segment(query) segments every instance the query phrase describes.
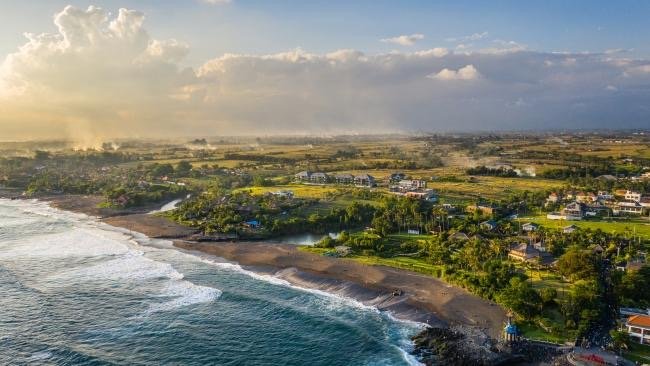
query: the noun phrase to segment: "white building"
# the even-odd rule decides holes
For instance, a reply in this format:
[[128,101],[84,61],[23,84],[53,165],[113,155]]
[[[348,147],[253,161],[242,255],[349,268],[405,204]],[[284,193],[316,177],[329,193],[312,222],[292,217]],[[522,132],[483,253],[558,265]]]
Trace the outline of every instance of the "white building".
[[631,201],[638,202],[641,200],[641,193],[627,190],[624,196],[625,200]]
[[650,316],[641,314],[629,317],[626,322],[627,331],[632,338],[643,344],[650,344]]

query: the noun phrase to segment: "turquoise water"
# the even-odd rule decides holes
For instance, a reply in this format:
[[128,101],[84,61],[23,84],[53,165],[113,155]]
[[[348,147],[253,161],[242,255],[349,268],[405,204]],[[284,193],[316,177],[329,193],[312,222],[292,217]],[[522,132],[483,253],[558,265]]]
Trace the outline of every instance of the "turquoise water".
[[352,300],[293,287],[282,280],[268,275],[258,275],[244,270],[238,266],[188,254],[172,249],[169,242],[151,239],[102,224],[86,216],[58,211],[38,202],[0,200],[0,358],[0,364],[57,365],[93,365],[116,364],[143,365],[173,364],[250,365],[403,365],[417,363],[408,354],[410,336],[418,330],[418,325],[396,321],[386,314]]

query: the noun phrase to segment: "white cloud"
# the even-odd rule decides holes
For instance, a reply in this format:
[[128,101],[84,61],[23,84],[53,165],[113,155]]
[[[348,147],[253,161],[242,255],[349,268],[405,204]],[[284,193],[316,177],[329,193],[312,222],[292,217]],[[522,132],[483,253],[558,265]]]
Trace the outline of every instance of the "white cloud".
[[459,37],[453,37],[445,39],[445,41],[450,42],[464,42],[477,41],[485,38],[490,34],[486,31],[478,33],[474,33],[470,35]]
[[403,46],[410,46],[414,45],[417,41],[424,39],[424,35],[420,34],[412,34],[410,35],[402,35],[394,37],[381,39],[381,42],[397,44]]
[[[130,136],[170,136],[230,134],[319,133],[349,132],[352,127],[359,132],[495,129],[566,128],[609,127],[614,120],[621,127],[646,126],[650,116],[650,60],[613,58],[604,54],[536,52],[509,44],[497,44],[495,51],[452,52],[445,48],[434,48],[422,51],[369,54],[353,49],[343,49],[321,54],[298,49],[262,55],[225,54],[207,61],[195,70],[180,65],[190,48],[181,41],[155,39],[146,31],[144,14],[123,8],[114,18],[101,9],[91,7],[84,10],[67,7],[55,17],[55,34],[29,35],[24,45],[0,63],[0,137],[7,139],[25,134],[31,137]],[[614,86],[625,93],[615,92],[606,86]]]
[[428,75],[428,77],[433,79],[442,80],[473,80],[479,78],[480,74],[474,66],[470,64],[460,68],[458,70],[454,70],[446,68],[443,69],[437,73]]

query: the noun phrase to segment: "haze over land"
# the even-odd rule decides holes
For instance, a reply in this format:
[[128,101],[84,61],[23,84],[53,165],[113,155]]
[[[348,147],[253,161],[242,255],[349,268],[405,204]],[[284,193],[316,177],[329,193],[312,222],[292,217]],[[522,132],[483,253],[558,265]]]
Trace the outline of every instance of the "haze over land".
[[[58,3],[56,13],[48,22],[38,22],[51,14],[52,4],[26,8],[9,3],[4,14],[35,18],[21,23],[26,39],[10,49],[5,45],[0,52],[0,140],[44,138],[68,138],[93,143],[112,137],[157,137],[215,135],[317,134],[439,131],[623,128],[647,127],[650,120],[650,61],[644,48],[632,49],[619,21],[625,14],[611,10],[612,23],[602,29],[602,43],[592,34],[600,24],[574,24],[562,15],[555,25],[546,18],[547,26],[566,29],[577,41],[568,45],[561,40],[534,39],[534,34],[521,33],[523,41],[501,29],[476,29],[490,24],[472,22],[481,9],[460,6],[451,13],[450,6],[423,4],[422,14],[409,27],[402,21],[391,27],[365,20],[360,34],[343,36],[333,26],[330,34],[319,34],[320,44],[298,33],[323,32],[323,22],[315,5],[279,4],[257,12],[250,1],[176,1],[161,12],[134,2],[125,10],[112,2],[76,3],[73,7]],[[422,18],[437,19],[452,13],[467,32],[432,26]],[[267,36],[270,44],[253,53],[236,44],[239,36],[244,44],[256,28],[262,41]],[[644,4],[626,24],[629,30],[643,31],[645,27],[637,16],[648,12]],[[200,36],[181,30],[192,26],[192,14],[200,24],[213,24]],[[341,4],[321,10],[332,18],[349,14]],[[405,9],[381,3],[376,9],[401,14]],[[583,49],[575,36],[582,31],[591,42]],[[11,18],[2,33],[19,34]],[[351,23],[362,18],[363,13],[348,16]],[[579,6],[567,10],[579,18]],[[366,3],[368,13],[376,8]],[[533,20],[534,10],[525,15]]]

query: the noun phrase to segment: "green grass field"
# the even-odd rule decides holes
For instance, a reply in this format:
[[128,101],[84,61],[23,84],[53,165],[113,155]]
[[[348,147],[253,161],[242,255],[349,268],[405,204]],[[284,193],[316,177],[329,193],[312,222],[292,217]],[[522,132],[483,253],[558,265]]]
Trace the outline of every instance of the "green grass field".
[[560,229],[569,225],[575,225],[581,228],[594,230],[599,229],[607,233],[612,233],[630,235],[636,235],[646,239],[650,239],[650,221],[642,218],[619,219],[610,221],[602,220],[585,220],[579,221],[551,220],[547,219],[545,215],[523,217],[518,220],[521,222],[534,222],[547,228],[556,229]]

